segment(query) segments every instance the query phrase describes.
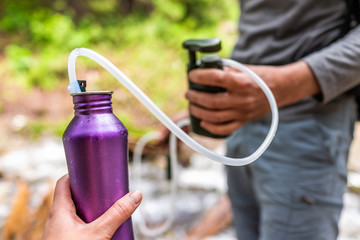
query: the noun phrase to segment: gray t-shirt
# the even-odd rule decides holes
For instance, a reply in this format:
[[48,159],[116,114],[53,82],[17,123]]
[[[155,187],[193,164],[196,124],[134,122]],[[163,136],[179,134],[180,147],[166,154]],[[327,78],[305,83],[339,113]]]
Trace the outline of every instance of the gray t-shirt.
[[360,25],[355,28],[343,37],[338,39],[345,23],[345,18],[347,9],[345,0],[289,0],[285,1],[277,0],[240,0],[241,14],[239,21],[239,28],[240,36],[233,51],[232,58],[245,64],[266,65],[284,65],[302,59],[309,65],[316,77],[321,89],[321,100],[312,97],[308,97],[295,104],[280,108],[280,120],[289,120],[298,119],[322,108],[326,108],[334,102],[341,101],[341,98],[349,96],[343,94],[360,83]]

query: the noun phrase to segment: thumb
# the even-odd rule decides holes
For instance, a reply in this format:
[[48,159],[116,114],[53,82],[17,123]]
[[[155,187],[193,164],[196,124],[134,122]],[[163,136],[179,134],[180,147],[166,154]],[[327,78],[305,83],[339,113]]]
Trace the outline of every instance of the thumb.
[[134,191],[125,195],[125,196],[118,200],[101,216],[90,224],[99,230],[97,231],[102,235],[108,236],[109,234],[111,237],[120,226],[122,224],[128,219],[140,204],[142,199],[142,193],[138,191]]

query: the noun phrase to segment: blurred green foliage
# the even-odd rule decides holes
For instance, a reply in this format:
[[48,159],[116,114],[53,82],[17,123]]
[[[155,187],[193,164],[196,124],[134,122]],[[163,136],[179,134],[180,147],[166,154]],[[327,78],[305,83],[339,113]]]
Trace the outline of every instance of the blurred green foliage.
[[[235,28],[239,10],[236,0],[186,0],[182,1],[172,0],[91,0],[85,1],[63,0],[1,0],[0,5],[0,51],[4,52],[4,58],[0,59],[2,65],[8,69],[20,85],[29,89],[37,87],[50,91],[64,85],[67,81],[67,59],[71,50],[78,47],[85,47],[90,48],[102,54],[119,67],[164,110],[170,109],[174,112],[185,107],[186,103],[183,99],[183,90],[186,86],[185,78],[186,52],[180,47],[183,41],[190,38],[198,38],[219,37],[222,41],[223,49],[220,55],[227,57],[236,38],[236,31],[228,31]],[[113,90],[121,87],[109,74],[102,71],[96,63],[86,59],[81,59],[77,64],[77,69],[92,69],[101,72],[98,77],[102,80],[90,87],[98,89]],[[120,98],[114,101],[126,108],[127,102]],[[134,124],[130,116],[125,118],[130,124]],[[43,125],[39,124],[35,129],[41,129]]]

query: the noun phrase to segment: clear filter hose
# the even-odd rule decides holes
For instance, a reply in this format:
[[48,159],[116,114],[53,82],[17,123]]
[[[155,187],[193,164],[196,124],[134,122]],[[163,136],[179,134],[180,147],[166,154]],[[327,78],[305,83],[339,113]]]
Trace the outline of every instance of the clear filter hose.
[[276,132],[278,124],[278,111],[275,99],[271,91],[261,78],[252,71],[243,65],[235,61],[228,59],[222,59],[224,66],[235,68],[249,75],[259,86],[265,94],[269,102],[272,116],[272,120],[269,131],[265,139],[258,149],[248,157],[240,158],[231,158],[213,152],[199,144],[174,123],[167,115],[152,102],[150,98],[145,95],[130,79],[108,60],[101,55],[94,51],[86,48],[77,48],[72,51],[69,57],[68,66],[69,77],[70,81],[68,89],[72,93],[80,93],[80,88],[77,82],[75,67],[76,60],[78,56],[84,56],[93,60],[99,64],[111,74],[121,83],[164,125],[178,138],[193,150],[213,160],[227,165],[238,166],[246,165],[258,159],[270,144]]

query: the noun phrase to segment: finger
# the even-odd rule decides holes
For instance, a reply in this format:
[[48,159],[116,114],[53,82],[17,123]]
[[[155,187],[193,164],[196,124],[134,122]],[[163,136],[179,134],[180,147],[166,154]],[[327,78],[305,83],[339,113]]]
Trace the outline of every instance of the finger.
[[70,188],[69,174],[66,174],[57,181],[54,193],[54,199],[52,208],[55,209],[61,209],[67,211],[76,212],[75,207],[72,198]]
[[231,108],[233,104],[232,97],[227,93],[208,93],[191,90],[188,90],[185,97],[193,104],[204,107],[204,108],[213,109],[226,109]]
[[212,86],[226,87],[226,85],[224,79],[224,72],[223,70],[215,69],[197,69],[189,72],[189,77],[190,81],[201,84]]
[[237,69],[232,67],[226,67],[228,66],[224,67],[224,71],[225,71],[238,72],[236,73],[243,72]]
[[186,93],[186,97],[189,101],[192,104],[200,106],[204,108],[216,110],[224,110],[234,108],[246,108],[249,103],[250,98],[248,96],[244,96],[235,94],[233,94],[226,92],[213,94],[215,93],[206,93],[192,90],[188,90]]
[[217,110],[215,111],[202,108],[194,105],[190,105],[189,109],[191,114],[196,117],[204,121],[212,123],[218,123],[216,124],[228,122],[236,120],[239,116],[239,112],[232,110],[221,110],[223,111]]
[[119,227],[122,224],[128,219],[140,204],[142,199],[142,194],[138,190],[133,192],[129,193],[117,201],[101,216],[90,224],[98,229],[98,233],[99,233],[103,236],[112,236]]
[[236,121],[228,123],[222,124],[216,124],[208,122],[202,121],[201,124],[202,127],[210,132],[214,134],[221,135],[229,135],[231,134],[239,128],[244,125],[244,123],[240,121]]
[[242,86],[242,79],[246,79],[245,84],[247,80],[248,82],[248,77],[246,74],[236,71],[227,71],[216,69],[195,69],[197,70],[190,71],[189,76],[190,81],[201,84],[205,85],[216,86],[225,88],[229,90],[234,89],[243,87]]

